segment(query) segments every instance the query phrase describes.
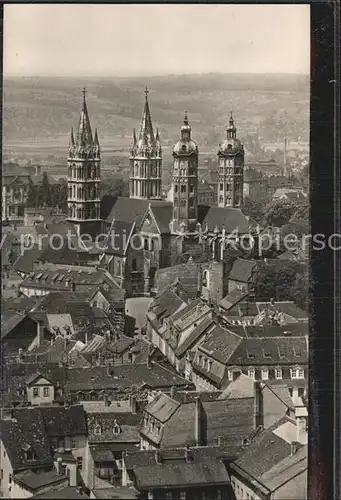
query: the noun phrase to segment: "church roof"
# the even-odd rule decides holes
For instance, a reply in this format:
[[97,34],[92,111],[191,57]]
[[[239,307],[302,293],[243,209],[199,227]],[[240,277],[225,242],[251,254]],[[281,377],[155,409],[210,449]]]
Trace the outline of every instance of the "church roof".
[[202,206],[202,210],[199,210],[199,215],[201,212],[203,219],[198,221],[202,224],[204,230],[207,224],[208,232],[213,232],[216,226],[217,226],[220,231],[224,227],[228,235],[230,233],[237,229],[239,232],[244,234],[248,233],[249,229],[249,221],[240,209],[228,207],[216,207],[212,206],[214,207],[209,207],[207,211]]
[[145,213],[150,203],[148,199],[136,199],[132,198],[118,197],[107,219],[107,223],[112,224],[113,221],[121,221],[129,223],[135,222],[138,230],[143,219]]

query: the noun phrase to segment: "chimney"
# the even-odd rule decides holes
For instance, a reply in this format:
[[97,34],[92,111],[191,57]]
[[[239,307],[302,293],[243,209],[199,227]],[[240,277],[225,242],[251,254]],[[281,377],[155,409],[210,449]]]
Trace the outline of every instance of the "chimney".
[[296,439],[298,443],[302,443],[303,444],[306,442],[307,438],[307,432],[306,428],[307,428],[306,424],[307,424],[305,416],[300,418],[296,418]]
[[39,321],[37,323],[37,342],[39,347],[42,343],[44,339],[44,328],[43,324]]
[[156,449],[155,452],[155,460],[156,464],[162,464],[162,459],[161,455],[160,450]]
[[110,405],[110,403],[109,398],[107,394],[104,394],[104,403],[105,407],[109,407]]
[[57,475],[60,476],[63,474],[62,471],[62,459],[63,458],[59,457],[57,459],[56,469],[57,467]]
[[23,361],[23,350],[24,349],[20,348],[18,350],[18,361],[21,362]]
[[298,442],[294,441],[292,442],[291,443],[291,456],[294,456],[298,450]]
[[253,415],[254,423],[253,421],[254,429],[255,431],[259,426],[263,424],[262,419],[262,395],[261,386],[259,381],[255,381],[254,384],[254,408]]
[[137,400],[135,395],[132,395],[130,398],[130,405],[131,413],[135,415],[137,412]]
[[175,390],[176,390],[175,386],[171,386],[170,391],[170,397],[173,398],[174,398],[175,394]]
[[201,446],[203,441],[202,431],[203,427],[203,410],[201,400],[199,395],[195,399],[195,436],[196,446]]
[[193,456],[190,448],[189,445],[187,445],[185,451],[185,459],[186,463],[189,463],[193,461]]

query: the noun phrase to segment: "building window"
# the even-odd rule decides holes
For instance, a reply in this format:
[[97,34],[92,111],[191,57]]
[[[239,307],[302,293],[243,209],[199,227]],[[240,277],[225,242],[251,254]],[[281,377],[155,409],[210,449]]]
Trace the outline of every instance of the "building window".
[[291,369],[291,378],[294,379],[303,379],[304,377],[304,370],[301,368],[293,368],[295,369]]
[[191,185],[189,187],[190,192],[193,193],[194,191],[194,187],[195,186]]
[[219,203],[223,203],[223,196],[219,196]]
[[179,192],[178,191],[178,185],[175,185],[174,189],[175,187],[174,191],[175,189],[175,193]]
[[0,474],[0,480],[4,479],[3,478],[3,469],[1,469]]
[[77,469],[82,470],[83,462],[83,458],[81,457],[77,457]]
[[267,368],[263,368],[262,371],[262,380],[268,380],[269,376],[269,370]]
[[275,371],[275,378],[278,379],[282,379],[282,369],[280,368],[276,368]]
[[255,378],[255,369],[253,368],[249,368],[248,372],[248,376],[252,379],[254,380]]
[[145,238],[144,241],[144,250],[149,250],[149,243],[147,238]]
[[186,192],[186,185],[182,184],[181,187],[181,192],[184,193]]
[[77,445],[76,447],[76,440],[75,438],[71,438],[71,444],[70,442],[71,446],[71,449],[76,449]]
[[132,262],[132,271],[136,271],[137,267],[137,263],[136,259],[133,259]]
[[38,387],[34,387],[33,390],[33,397],[39,397],[39,389]]
[[180,492],[180,500],[186,500],[186,492]]
[[9,478],[8,483],[11,484],[12,484],[12,474],[9,474]]
[[304,370],[302,369],[298,369],[298,377],[299,379],[303,379],[304,377]]
[[233,372],[232,371],[228,371],[228,379],[229,381],[233,381]]
[[172,498],[172,493],[170,492],[166,492],[166,498],[167,500],[171,500]]
[[48,387],[44,387],[43,390],[43,396],[45,397],[49,397],[50,395],[50,388]]
[[220,189],[219,187],[220,191],[223,191],[223,183],[220,183]]
[[99,435],[101,435],[102,429],[101,431],[101,427],[100,425],[96,425],[94,429],[94,434]]

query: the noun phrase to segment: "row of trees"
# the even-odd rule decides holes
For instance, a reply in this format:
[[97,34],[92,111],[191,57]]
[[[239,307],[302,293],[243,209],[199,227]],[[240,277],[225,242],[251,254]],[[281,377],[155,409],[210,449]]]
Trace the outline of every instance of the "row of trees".
[[295,225],[303,222],[307,223],[309,219],[309,209],[308,200],[306,199],[302,201],[294,202],[290,200],[283,199],[273,200],[268,203],[264,199],[252,200],[246,197],[244,200],[243,208],[243,212],[261,225],[264,226],[273,226],[283,228],[284,225],[290,224]]
[[62,178],[56,183],[51,184],[45,171],[42,178],[42,183],[34,184],[30,178],[29,182],[29,186],[27,202],[27,206],[33,208],[52,207],[56,207],[63,212],[67,212],[67,184],[66,180]]

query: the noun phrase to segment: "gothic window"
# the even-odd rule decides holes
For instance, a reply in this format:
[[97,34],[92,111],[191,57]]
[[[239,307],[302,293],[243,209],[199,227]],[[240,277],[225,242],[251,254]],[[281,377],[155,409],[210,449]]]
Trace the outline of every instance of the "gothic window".
[[182,184],[184,185],[181,185],[181,192],[184,193],[186,192],[186,185]]
[[178,185],[175,185],[174,190],[175,193],[179,192],[178,191]]
[[219,196],[219,203],[223,203],[223,196]]
[[204,287],[208,287],[209,283],[209,274],[208,270],[205,270],[203,273],[203,283],[202,283]]
[[224,188],[223,183],[220,183],[220,189],[219,187],[220,191],[223,191]]
[[194,187],[195,186],[191,185],[189,187],[190,192],[193,193],[194,191]]
[[132,262],[132,271],[136,271],[137,269],[137,263],[136,259],[133,259]]

